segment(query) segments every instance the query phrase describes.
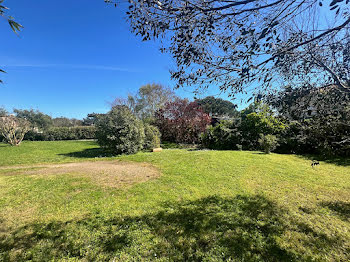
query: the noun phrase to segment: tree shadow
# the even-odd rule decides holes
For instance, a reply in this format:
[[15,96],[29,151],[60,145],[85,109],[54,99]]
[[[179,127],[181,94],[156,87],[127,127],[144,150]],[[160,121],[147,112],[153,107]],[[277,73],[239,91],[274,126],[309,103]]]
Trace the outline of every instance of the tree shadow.
[[[299,261],[304,255],[286,250],[277,240],[287,230],[287,224],[283,215],[284,211],[262,196],[239,196],[232,198],[224,198],[216,196],[212,196],[193,201],[188,201],[173,203],[165,203],[162,211],[155,213],[150,213],[140,216],[123,216],[107,217],[97,214],[91,215],[82,219],[63,222],[55,221],[44,223],[37,223],[29,224],[9,233],[6,237],[0,238],[0,259],[12,256],[14,261],[33,260],[54,260],[62,258],[84,259],[90,261],[102,260],[107,261],[114,259],[118,261],[153,261],[157,258],[163,261],[270,261]],[[334,244],[330,238],[326,243],[330,249]],[[318,236],[312,229],[308,228],[309,233]]]
[[335,212],[342,220],[349,221],[350,219],[350,202],[336,201],[330,201],[328,202],[322,202],[320,205],[323,207],[325,207]]
[[93,158],[108,157],[112,157],[116,156],[115,153],[109,151],[103,148],[89,148],[91,149],[86,149],[82,151],[73,152],[61,154],[58,155],[71,157],[78,158]]
[[[326,157],[328,156],[314,155],[296,155],[300,158],[312,161],[312,160],[316,160],[325,162],[330,164],[334,164],[340,166],[350,166],[350,157],[331,156]],[[310,164],[311,166],[311,163]]]

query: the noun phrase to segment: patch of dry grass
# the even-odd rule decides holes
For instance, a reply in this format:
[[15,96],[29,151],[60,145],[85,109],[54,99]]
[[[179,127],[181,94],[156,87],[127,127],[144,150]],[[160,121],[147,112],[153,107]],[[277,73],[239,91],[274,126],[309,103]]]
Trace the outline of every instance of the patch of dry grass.
[[123,188],[130,186],[136,183],[141,183],[159,177],[160,175],[159,171],[154,167],[146,163],[137,163],[117,161],[94,161],[92,162],[83,162],[59,164],[28,166],[19,167],[15,168],[11,167],[8,171],[3,166],[2,169],[3,175],[9,176],[14,175],[28,175],[34,178],[43,178],[55,175],[55,176],[67,174],[70,174],[80,178],[87,178],[96,184],[104,187]]

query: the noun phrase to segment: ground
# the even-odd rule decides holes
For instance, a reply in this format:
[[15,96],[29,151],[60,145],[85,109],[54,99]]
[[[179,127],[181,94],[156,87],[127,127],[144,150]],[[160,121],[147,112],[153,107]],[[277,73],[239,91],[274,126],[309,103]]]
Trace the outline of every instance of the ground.
[[293,155],[265,154],[258,152],[232,151],[214,151],[183,149],[171,149],[156,153],[145,152],[134,155],[114,157],[103,152],[93,141],[63,141],[59,142],[25,142],[19,147],[10,147],[0,143],[0,261],[45,261],[49,260],[74,261],[281,261],[350,261],[350,165],[348,159],[335,159],[320,162],[319,166],[312,168],[310,158]]

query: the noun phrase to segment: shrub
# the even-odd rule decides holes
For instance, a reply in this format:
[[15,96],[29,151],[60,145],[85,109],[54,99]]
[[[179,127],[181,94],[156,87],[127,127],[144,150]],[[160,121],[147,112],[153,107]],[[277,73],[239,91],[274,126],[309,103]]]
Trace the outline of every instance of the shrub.
[[214,127],[212,126],[208,127],[206,131],[202,136],[202,143],[204,147],[211,149],[224,150],[228,150],[239,149],[236,145],[241,143],[241,135],[238,129],[237,123],[233,121],[225,120],[220,123]]
[[135,153],[142,149],[143,147],[145,135],[143,126],[142,122],[135,117],[130,110],[125,106],[115,106],[105,115],[101,115],[98,119],[96,125],[96,135],[99,145],[103,147],[112,151],[117,154],[130,154]]
[[243,117],[242,118],[240,129],[242,133],[242,138],[243,148],[251,150],[255,150],[259,148],[259,142],[260,134],[269,135],[277,135],[282,132],[287,126],[276,117],[269,112],[264,111],[257,113],[256,112],[250,113]]
[[201,135],[204,132],[211,121],[211,119],[209,115],[203,112],[196,102],[190,102],[186,99],[179,99],[179,98],[174,101],[166,103],[163,108],[158,110],[155,115],[155,122],[161,133],[163,139],[170,142],[183,143],[199,143]]
[[157,127],[153,126],[149,124],[144,124],[145,139],[144,142],[143,148],[147,150],[151,150],[155,148],[159,148],[160,146],[160,133]]
[[266,154],[268,154],[275,149],[276,149],[277,145],[278,145],[277,141],[277,137],[273,135],[266,135],[260,134],[260,137],[258,141],[261,147]]
[[76,127],[55,127],[49,128],[49,129],[42,132],[38,132],[34,130],[30,130],[25,136],[26,141],[27,140],[38,141],[46,141],[69,140],[91,139],[95,139],[96,128],[92,126],[80,126]]

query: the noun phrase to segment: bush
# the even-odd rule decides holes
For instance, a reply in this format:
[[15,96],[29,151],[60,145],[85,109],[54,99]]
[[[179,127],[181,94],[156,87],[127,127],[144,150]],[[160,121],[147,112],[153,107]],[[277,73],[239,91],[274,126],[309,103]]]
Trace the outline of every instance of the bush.
[[266,135],[260,134],[260,137],[258,141],[261,147],[266,154],[268,154],[272,151],[275,150],[278,144],[277,141],[277,137],[273,135]]
[[238,129],[237,123],[227,120],[222,122],[214,127],[212,126],[208,127],[206,131],[202,136],[202,142],[203,146],[210,149],[225,150],[242,149],[236,146],[241,143],[241,135]]
[[157,127],[153,126],[149,124],[144,124],[145,139],[144,142],[143,148],[147,150],[151,150],[155,148],[159,148],[160,146],[160,133]]
[[264,111],[258,113],[254,112],[246,115],[247,116],[242,117],[240,128],[242,135],[242,139],[243,139],[242,143],[244,148],[250,150],[255,150],[259,148],[259,142],[260,134],[269,135],[277,135],[284,131],[287,126],[276,117],[269,112]]
[[27,140],[36,141],[46,141],[69,140],[91,139],[95,139],[96,128],[92,126],[81,126],[77,127],[55,127],[49,128],[49,129],[42,132],[36,132],[35,130],[31,130],[25,135],[25,139]]
[[130,154],[135,153],[142,149],[144,144],[145,135],[143,126],[142,122],[135,117],[130,110],[130,109],[125,106],[114,106],[112,110],[105,115],[101,115],[98,119],[96,125],[96,137],[99,144],[101,146],[112,151],[117,154]]

